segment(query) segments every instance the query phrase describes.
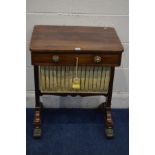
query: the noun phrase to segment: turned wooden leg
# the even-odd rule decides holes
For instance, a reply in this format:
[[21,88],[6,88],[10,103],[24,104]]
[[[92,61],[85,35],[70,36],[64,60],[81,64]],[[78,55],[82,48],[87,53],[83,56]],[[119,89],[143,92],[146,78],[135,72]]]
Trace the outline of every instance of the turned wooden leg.
[[41,125],[41,112],[43,108],[43,104],[40,102],[40,98],[39,83],[39,77],[38,79],[39,75],[38,66],[34,66],[34,73],[35,89],[35,111],[33,125],[34,123],[33,136],[35,138],[40,138],[42,134]]
[[110,107],[105,107],[104,110],[104,116],[105,130],[105,134],[107,138],[113,138],[114,135],[113,126],[112,114],[111,109]]
[[41,136],[42,131],[41,128],[41,108],[40,107],[36,107],[35,110],[34,118],[33,125],[34,123],[33,136],[35,138],[40,138]]
[[113,125],[112,117],[111,106],[112,92],[113,88],[113,84],[114,76],[115,68],[113,67],[111,67],[111,72],[109,86],[108,92],[105,104],[104,105],[104,118],[105,126],[106,130],[105,128],[105,133],[107,138],[112,138],[114,136]]
[[113,67],[111,67],[111,72],[109,86],[108,92],[106,96],[106,102],[102,103],[99,107],[99,110],[100,108],[103,112],[104,118],[105,130],[105,134],[107,138],[112,138],[114,136],[113,125],[112,115],[111,108],[111,104],[112,94],[113,84],[114,74],[115,68]]
[[102,103],[99,107],[99,109],[103,112],[104,120],[105,130],[105,134],[107,138],[113,138],[114,136],[113,122],[112,117],[111,107],[107,107],[107,105],[105,101],[104,103]]

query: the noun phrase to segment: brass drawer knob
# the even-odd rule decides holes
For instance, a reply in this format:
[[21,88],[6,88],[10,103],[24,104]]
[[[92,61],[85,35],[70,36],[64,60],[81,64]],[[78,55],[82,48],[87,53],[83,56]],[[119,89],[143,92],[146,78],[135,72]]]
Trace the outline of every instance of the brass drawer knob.
[[59,56],[57,55],[53,55],[52,60],[52,61],[56,63],[59,62]]
[[95,64],[96,63],[100,63],[101,61],[101,56],[95,56],[94,59]]

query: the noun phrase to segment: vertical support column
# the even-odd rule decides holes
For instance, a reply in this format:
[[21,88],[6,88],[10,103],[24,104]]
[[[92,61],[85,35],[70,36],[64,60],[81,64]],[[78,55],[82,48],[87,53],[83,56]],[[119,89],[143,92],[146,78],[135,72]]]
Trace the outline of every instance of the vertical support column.
[[40,98],[39,85],[39,75],[38,66],[34,66],[34,77],[35,91],[35,107],[40,107]]
[[35,109],[34,120],[33,124],[34,122],[34,127],[33,134],[34,138],[40,138],[41,136],[41,111],[42,105],[40,101],[40,97],[39,82],[39,73],[38,66],[34,66],[34,75],[35,91]]
[[111,103],[113,88],[113,84],[115,69],[115,67],[111,67],[110,81],[109,83],[108,94],[106,98],[106,102],[104,104],[104,118],[106,130],[105,128],[105,135],[106,133],[107,138],[112,138],[114,136],[113,129],[113,123],[112,116],[111,107]]
[[109,84],[108,95],[106,99],[106,107],[111,107],[111,103],[113,88],[113,84],[115,69],[115,67],[111,67],[110,80]]

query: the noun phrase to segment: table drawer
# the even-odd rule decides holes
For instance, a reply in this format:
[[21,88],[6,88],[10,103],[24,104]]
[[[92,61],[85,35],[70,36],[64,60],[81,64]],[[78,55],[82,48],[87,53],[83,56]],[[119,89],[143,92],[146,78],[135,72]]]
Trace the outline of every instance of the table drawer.
[[121,55],[119,54],[56,54],[48,53],[44,54],[40,53],[34,53],[36,54],[32,54],[32,64],[35,65],[75,65],[76,63],[76,58],[78,57],[79,66],[80,65],[96,65],[113,66],[119,66],[120,64],[121,59]]

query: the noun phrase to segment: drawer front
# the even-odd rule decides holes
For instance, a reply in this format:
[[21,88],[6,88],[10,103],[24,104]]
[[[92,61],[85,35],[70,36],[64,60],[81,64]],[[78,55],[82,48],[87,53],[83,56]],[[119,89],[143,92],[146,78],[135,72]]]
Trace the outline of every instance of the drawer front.
[[76,63],[76,59],[78,56],[78,61],[79,65],[96,65],[113,66],[119,66],[120,64],[121,59],[121,55],[115,54],[53,54],[49,53],[45,54],[39,53],[34,53],[36,54],[32,54],[32,64],[35,65],[75,65]]

